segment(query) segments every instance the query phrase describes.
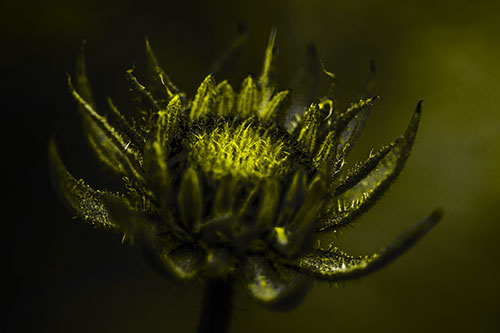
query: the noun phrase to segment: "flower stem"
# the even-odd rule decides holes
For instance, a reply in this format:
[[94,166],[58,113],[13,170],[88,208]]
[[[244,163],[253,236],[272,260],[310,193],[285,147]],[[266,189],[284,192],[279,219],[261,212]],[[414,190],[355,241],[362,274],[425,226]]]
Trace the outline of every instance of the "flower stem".
[[214,332],[221,333],[225,333],[229,331],[232,312],[233,292],[233,279],[231,277],[224,279],[219,279],[209,280],[206,282],[203,299],[202,307],[199,319],[197,333],[210,333]]

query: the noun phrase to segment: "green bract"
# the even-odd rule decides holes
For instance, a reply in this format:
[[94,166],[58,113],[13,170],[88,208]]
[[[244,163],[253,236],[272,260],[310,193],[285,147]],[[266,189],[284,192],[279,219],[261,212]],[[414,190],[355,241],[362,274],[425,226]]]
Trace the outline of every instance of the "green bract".
[[[353,257],[330,245],[327,249],[318,248],[316,240],[321,233],[335,231],[350,223],[373,204],[396,178],[408,157],[416,135],[421,115],[421,102],[417,107],[404,134],[348,172],[341,172],[344,159],[362,129],[375,97],[362,99],[344,111],[337,109],[331,95],[318,100],[300,112],[291,112],[290,91],[278,91],[270,79],[275,53],[275,34],[272,34],[266,51],[262,74],[259,78],[247,77],[237,91],[226,81],[217,83],[211,74],[202,82],[194,98],[190,99],[177,88],[159,66],[148,42],[146,46],[148,63],[148,84],[142,85],[130,69],[126,74],[142,117],[139,123],[129,122],[109,99],[113,122],[97,112],[85,72],[83,54],[78,59],[75,83],[69,80],[70,90],[82,115],[88,140],[99,160],[125,182],[125,193],[96,190],[71,175],[62,162],[53,141],[50,145],[50,155],[56,187],[64,200],[78,217],[98,227],[117,230],[128,240],[141,243],[164,269],[180,279],[229,278],[244,286],[253,297],[269,306],[281,308],[296,305],[315,279],[334,281],[356,278],[380,268],[400,255],[438,222],[441,212],[435,211],[378,253],[369,256]],[[323,70],[332,80],[334,75]]]

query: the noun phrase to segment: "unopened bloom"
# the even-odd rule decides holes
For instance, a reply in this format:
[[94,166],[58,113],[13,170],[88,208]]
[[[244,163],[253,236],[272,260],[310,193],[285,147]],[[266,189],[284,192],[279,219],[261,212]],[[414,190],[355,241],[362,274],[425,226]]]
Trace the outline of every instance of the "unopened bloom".
[[158,64],[150,46],[146,43],[148,66],[147,84],[140,83],[131,69],[126,74],[141,117],[137,122],[127,120],[109,99],[112,120],[97,112],[81,56],[78,61],[75,85],[69,80],[70,91],[77,102],[82,115],[88,140],[100,161],[123,180],[125,190],[120,193],[95,189],[75,178],[66,170],[53,141],[49,147],[56,187],[63,199],[78,217],[96,226],[121,232],[125,239],[141,244],[162,268],[182,280],[232,278],[259,301],[272,307],[285,307],[298,303],[314,280],[338,281],[355,278],[374,271],[396,258],[427,232],[440,219],[440,212],[436,211],[404,233],[387,247],[372,255],[356,257],[344,253],[332,244],[323,249],[317,241],[320,234],[340,230],[371,207],[401,171],[414,142],[421,115],[421,107],[419,103],[404,134],[349,171],[343,172],[344,159],[362,130],[375,98],[369,97],[352,104],[347,110],[338,110],[331,95],[320,98],[300,112],[291,113],[290,90],[279,91],[270,81],[274,58],[275,38],[273,33],[266,51],[261,77],[248,76],[236,91],[227,81],[217,82],[211,74],[204,79],[193,98],[189,98],[174,85]]

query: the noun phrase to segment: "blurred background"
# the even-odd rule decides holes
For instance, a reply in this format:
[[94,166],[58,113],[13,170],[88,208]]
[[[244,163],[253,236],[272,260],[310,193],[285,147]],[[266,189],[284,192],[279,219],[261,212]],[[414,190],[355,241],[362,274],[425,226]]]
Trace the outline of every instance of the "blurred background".
[[72,173],[97,188],[107,186],[107,178],[95,162],[83,138],[75,104],[67,91],[66,74],[73,71],[75,58],[84,38],[87,42],[87,67],[98,105],[104,110],[105,98],[110,95],[126,113],[133,110],[124,78],[125,70],[135,65],[139,74],[144,65],[144,36],[148,36],[164,69],[178,86],[191,95],[237,31],[238,22],[245,22],[249,33],[243,72],[258,74],[271,27],[278,28],[278,84],[284,89],[303,61],[307,44],[314,42],[326,67],[337,75],[339,106],[346,107],[362,90],[372,58],[376,62],[379,100],[349,165],[402,133],[419,99],[424,99],[424,114],[414,150],[396,184],[371,211],[335,240],[337,246],[354,255],[371,254],[438,206],[445,210],[444,219],[423,240],[394,263],[367,278],[337,286],[318,282],[302,305],[290,312],[276,314],[259,306],[240,292],[235,305],[232,332],[467,332],[496,332],[500,330],[498,244],[500,232],[500,114],[498,104],[500,93],[500,24],[498,18],[500,3],[496,1],[283,1],[165,1],[161,2],[48,0],[35,2],[2,1],[0,28],[2,34],[1,73],[4,145],[5,182],[8,199],[4,216],[7,272],[5,332],[194,332],[200,307],[201,289],[164,280],[144,263],[138,249],[121,244],[120,235],[103,232],[74,220],[50,188],[46,149],[49,138],[56,135],[64,159]]

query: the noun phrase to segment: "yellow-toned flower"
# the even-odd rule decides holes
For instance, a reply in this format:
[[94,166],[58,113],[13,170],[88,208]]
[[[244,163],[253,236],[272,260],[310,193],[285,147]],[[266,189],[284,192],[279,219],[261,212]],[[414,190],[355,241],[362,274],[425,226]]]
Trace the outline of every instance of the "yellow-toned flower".
[[[288,308],[298,304],[314,280],[336,281],[356,278],[376,270],[399,256],[438,222],[441,212],[436,211],[403,234],[387,247],[372,255],[353,257],[331,245],[320,249],[317,240],[320,234],[339,230],[371,207],[401,171],[415,139],[421,115],[421,102],[417,107],[404,134],[349,171],[343,172],[344,159],[363,127],[375,97],[359,100],[346,110],[336,109],[332,94],[317,100],[301,111],[291,111],[290,91],[279,91],[271,82],[276,37],[273,32],[266,50],[262,74],[257,79],[249,75],[236,91],[227,81],[217,82],[211,74],[201,83],[194,98],[189,98],[177,88],[159,66],[148,42],[146,44],[148,67],[147,85],[140,83],[131,69],[126,73],[141,116],[141,122],[129,122],[109,99],[112,120],[97,112],[85,72],[83,54],[78,58],[75,84],[69,80],[70,90],[82,114],[88,140],[100,161],[124,181],[126,190],[122,193],[94,189],[69,173],[62,162],[53,141],[50,145],[50,154],[56,187],[64,200],[78,217],[98,227],[117,230],[127,239],[141,245],[161,268],[180,279],[210,281],[214,291],[218,285],[242,285],[257,300],[273,308]],[[324,70],[331,80],[334,75]]]

